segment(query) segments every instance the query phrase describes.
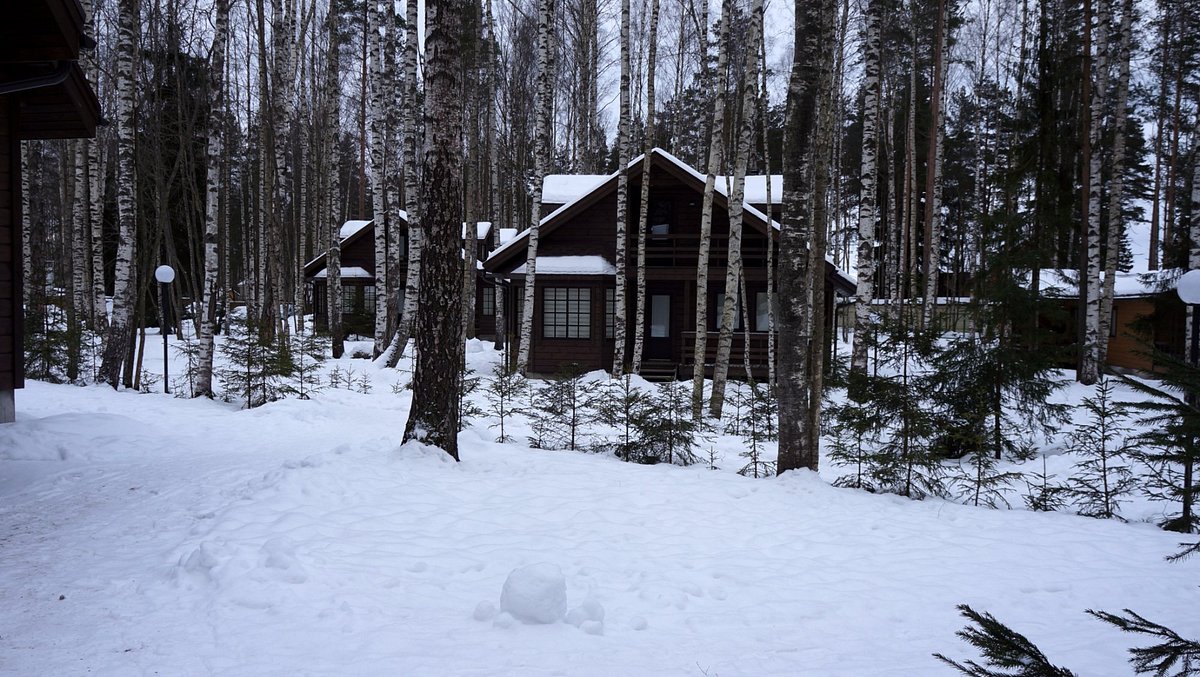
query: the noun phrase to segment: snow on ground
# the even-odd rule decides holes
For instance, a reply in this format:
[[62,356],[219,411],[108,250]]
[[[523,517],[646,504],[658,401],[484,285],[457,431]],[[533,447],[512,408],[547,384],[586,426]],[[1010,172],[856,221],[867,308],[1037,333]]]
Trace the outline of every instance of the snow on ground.
[[[496,444],[482,421],[462,433],[459,464],[437,451],[399,443],[410,394],[390,388],[409,376],[348,358],[331,365],[370,375],[370,394],[328,388],[309,401],[290,399],[247,411],[226,403],[31,382],[18,396],[19,422],[0,426],[0,665],[0,673],[19,675],[135,675],[950,675],[929,654],[974,655],[952,634],[964,624],[953,607],[962,602],[990,612],[1035,640],[1054,661],[1087,675],[1127,675],[1125,649],[1135,641],[1083,614],[1084,609],[1133,609],[1190,637],[1199,637],[1197,561],[1167,564],[1180,539],[1148,524],[1093,520],[1067,515],[993,510],[837,489],[807,472],[760,481],[737,476],[736,443],[722,440],[725,470],[628,465],[610,457]],[[501,606],[506,583],[533,608],[552,608],[552,624],[525,624]],[[495,354],[474,344],[468,358],[484,376]],[[561,572],[566,607],[558,600],[556,571]],[[147,370],[162,369],[147,352]]]

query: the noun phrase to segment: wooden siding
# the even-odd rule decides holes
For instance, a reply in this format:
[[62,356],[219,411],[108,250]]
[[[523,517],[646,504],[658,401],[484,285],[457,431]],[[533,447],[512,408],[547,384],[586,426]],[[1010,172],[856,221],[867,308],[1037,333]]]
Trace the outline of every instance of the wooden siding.
[[10,101],[0,96],[0,390],[11,390],[23,387],[22,290],[20,208],[19,192],[20,182],[20,160],[19,143],[12,131],[13,118]]

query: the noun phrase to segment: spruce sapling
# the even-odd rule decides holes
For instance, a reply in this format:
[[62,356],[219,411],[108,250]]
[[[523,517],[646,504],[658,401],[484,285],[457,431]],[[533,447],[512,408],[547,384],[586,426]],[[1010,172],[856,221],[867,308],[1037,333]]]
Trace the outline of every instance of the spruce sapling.
[[529,389],[528,382],[519,372],[509,366],[507,360],[501,359],[493,369],[493,378],[486,383],[485,392],[488,403],[488,412],[497,422],[488,427],[499,428],[499,435],[495,441],[503,444],[511,440],[506,431],[506,425],[509,418],[515,414],[522,414],[526,410],[518,404]]
[[1163,640],[1158,643],[1147,647],[1136,647],[1129,649],[1130,661],[1137,674],[1154,674],[1160,677],[1184,677],[1200,673],[1200,642],[1183,638],[1171,629],[1151,621],[1128,609],[1123,609],[1124,615],[1120,615],[1088,609],[1087,613],[1126,632],[1145,635]]
[[1119,501],[1134,490],[1136,484],[1131,470],[1125,462],[1125,456],[1131,450],[1126,438],[1127,428],[1124,424],[1127,416],[1127,406],[1113,400],[1114,384],[1111,379],[1102,379],[1095,385],[1095,394],[1082,402],[1089,420],[1071,435],[1074,450],[1083,459],[1075,464],[1075,473],[1069,484],[1071,496],[1076,499],[1079,514],[1092,517],[1105,518],[1118,517]]
[[1030,473],[1025,476],[1027,491],[1024,497],[1027,508],[1034,511],[1054,511],[1062,509],[1066,503],[1065,497],[1066,487],[1054,482],[1057,476],[1049,474],[1047,469],[1046,454],[1041,454],[1042,468],[1041,473]]
[[651,446],[660,459],[668,463],[686,466],[694,464],[700,460],[695,451],[698,438],[704,434],[703,423],[691,418],[691,388],[682,381],[668,381],[658,385],[652,399],[653,412],[648,433]]
[[291,336],[294,371],[293,372],[294,384],[293,389],[300,399],[309,399],[311,394],[317,393],[320,389],[319,369],[326,358],[326,347],[329,343],[328,337],[314,332],[302,332],[296,332]]
[[534,415],[533,427],[534,436],[530,438],[530,445],[536,448],[547,448],[577,450],[583,446],[585,427],[592,418],[592,410],[595,400],[596,384],[584,381],[582,368],[577,364],[570,364],[561,369],[554,379],[537,389],[532,404]]
[[615,441],[606,439],[595,445],[598,450],[611,452],[626,461],[645,463],[657,463],[660,459],[652,447],[650,429],[656,414],[653,400],[649,394],[634,384],[630,373],[608,382],[596,407],[595,420],[616,430]]
[[767,444],[778,439],[776,424],[778,417],[778,406],[768,389],[752,382],[745,388],[739,388],[735,397],[742,402],[736,407],[741,414],[740,426],[742,439],[747,448],[739,455],[748,461],[738,472],[742,475],[756,478],[774,476],[776,463],[763,458],[763,453]]
[[480,378],[474,375],[474,369],[467,367],[459,372],[459,396],[458,400],[459,432],[465,429],[469,422],[485,414],[484,410],[470,397],[480,387]]
[[962,615],[974,623],[956,632],[957,636],[980,651],[986,665],[981,665],[972,659],[961,663],[950,659],[940,653],[933,653],[934,657],[969,677],[1076,677],[1075,673],[1063,668],[1054,666],[1041,650],[1028,639],[1002,623],[990,614],[977,612],[966,604],[956,606]]

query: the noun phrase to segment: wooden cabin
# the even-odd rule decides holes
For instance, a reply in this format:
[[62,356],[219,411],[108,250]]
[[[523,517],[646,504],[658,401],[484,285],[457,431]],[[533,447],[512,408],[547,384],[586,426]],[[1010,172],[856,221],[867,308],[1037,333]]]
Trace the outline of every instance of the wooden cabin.
[[[343,326],[347,335],[373,336],[377,282],[375,275],[375,233],[374,220],[350,220],[341,226],[341,274],[343,301]],[[315,325],[320,330],[327,328],[327,274],[326,253],[322,254],[305,265],[304,274],[309,286],[308,298]],[[483,277],[482,264],[478,264],[475,322],[477,336],[492,337],[495,331],[495,285]],[[404,298],[403,282],[407,274],[407,217],[402,211],[398,229],[401,249],[399,277],[401,284],[399,303],[401,308]],[[481,263],[493,250],[490,222],[479,222],[477,229],[476,257]]]
[[5,3],[0,13],[0,423],[15,421],[15,390],[24,386],[21,200],[21,140],[93,137],[100,118],[98,101],[77,62],[81,48],[92,48],[92,39],[84,35],[85,15],[78,0],[23,0]]
[[[1117,273],[1114,283],[1113,317],[1108,338],[1106,364],[1111,367],[1148,374],[1162,369],[1155,362],[1153,354],[1159,352],[1180,357],[1184,355],[1186,308],[1174,290],[1174,278],[1180,271],[1169,270],[1144,273]],[[1060,337],[1061,346],[1067,348],[1064,355],[1073,362],[1073,350],[1078,338],[1076,311],[1078,304],[1078,276],[1076,270],[1043,270],[1040,288],[1042,297],[1058,300],[1063,311],[1057,320],[1052,319],[1041,322],[1052,335]]]
[[[587,369],[611,369],[615,343],[615,226],[617,174],[604,176],[547,177],[545,215],[540,224],[530,371],[549,375],[573,362]],[[667,378],[690,371],[694,362],[696,279],[704,176],[667,152],[652,150],[646,241],[646,294],[643,375]],[[730,369],[739,374],[743,351],[748,350],[757,379],[766,376],[768,341],[766,267],[767,237],[778,238],[778,226],[769,214],[778,215],[783,184],[773,176],[772,205],[765,202],[766,177],[752,177],[746,196],[742,252],[749,307],[738,314]],[[727,263],[728,203],[723,180],[715,191],[707,289],[708,337],[704,363],[711,369],[716,350]],[[520,308],[523,303],[528,231],[524,231],[495,251],[483,266],[504,283],[507,308]],[[628,344],[626,355],[632,356],[636,298],[637,227],[643,164],[639,158],[629,165],[629,246],[627,254]],[[856,282],[826,260],[826,321],[833,322],[835,295],[852,296]],[[507,335],[514,344],[519,334],[518,313],[507,313]],[[746,346],[742,322],[750,323],[750,343]]]

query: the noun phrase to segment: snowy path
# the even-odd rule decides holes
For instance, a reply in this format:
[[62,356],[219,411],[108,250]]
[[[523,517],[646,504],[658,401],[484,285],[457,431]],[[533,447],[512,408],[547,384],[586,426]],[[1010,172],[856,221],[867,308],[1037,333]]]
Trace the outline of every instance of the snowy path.
[[[327,390],[318,402],[285,401],[244,413],[224,404],[32,383],[21,395],[22,420],[0,431],[0,673],[18,675],[614,675],[950,675],[929,654],[968,655],[953,634],[962,624],[953,606],[964,602],[993,613],[1032,638],[1056,661],[1087,675],[1122,675],[1128,638],[1081,613],[1087,608],[1132,608],[1189,636],[1200,636],[1198,562],[1164,563],[1179,539],[1147,525],[1104,522],[1065,515],[990,510],[834,489],[810,475],[758,481],[701,468],[635,467],[604,457],[491,444],[482,427],[463,433],[463,463],[452,464],[437,453],[397,447],[407,401],[377,382],[373,395]],[[508,572],[535,561],[557,564],[566,576],[569,606],[593,599],[606,610],[602,637],[567,624],[501,627],[471,618],[479,601],[497,602]]]

